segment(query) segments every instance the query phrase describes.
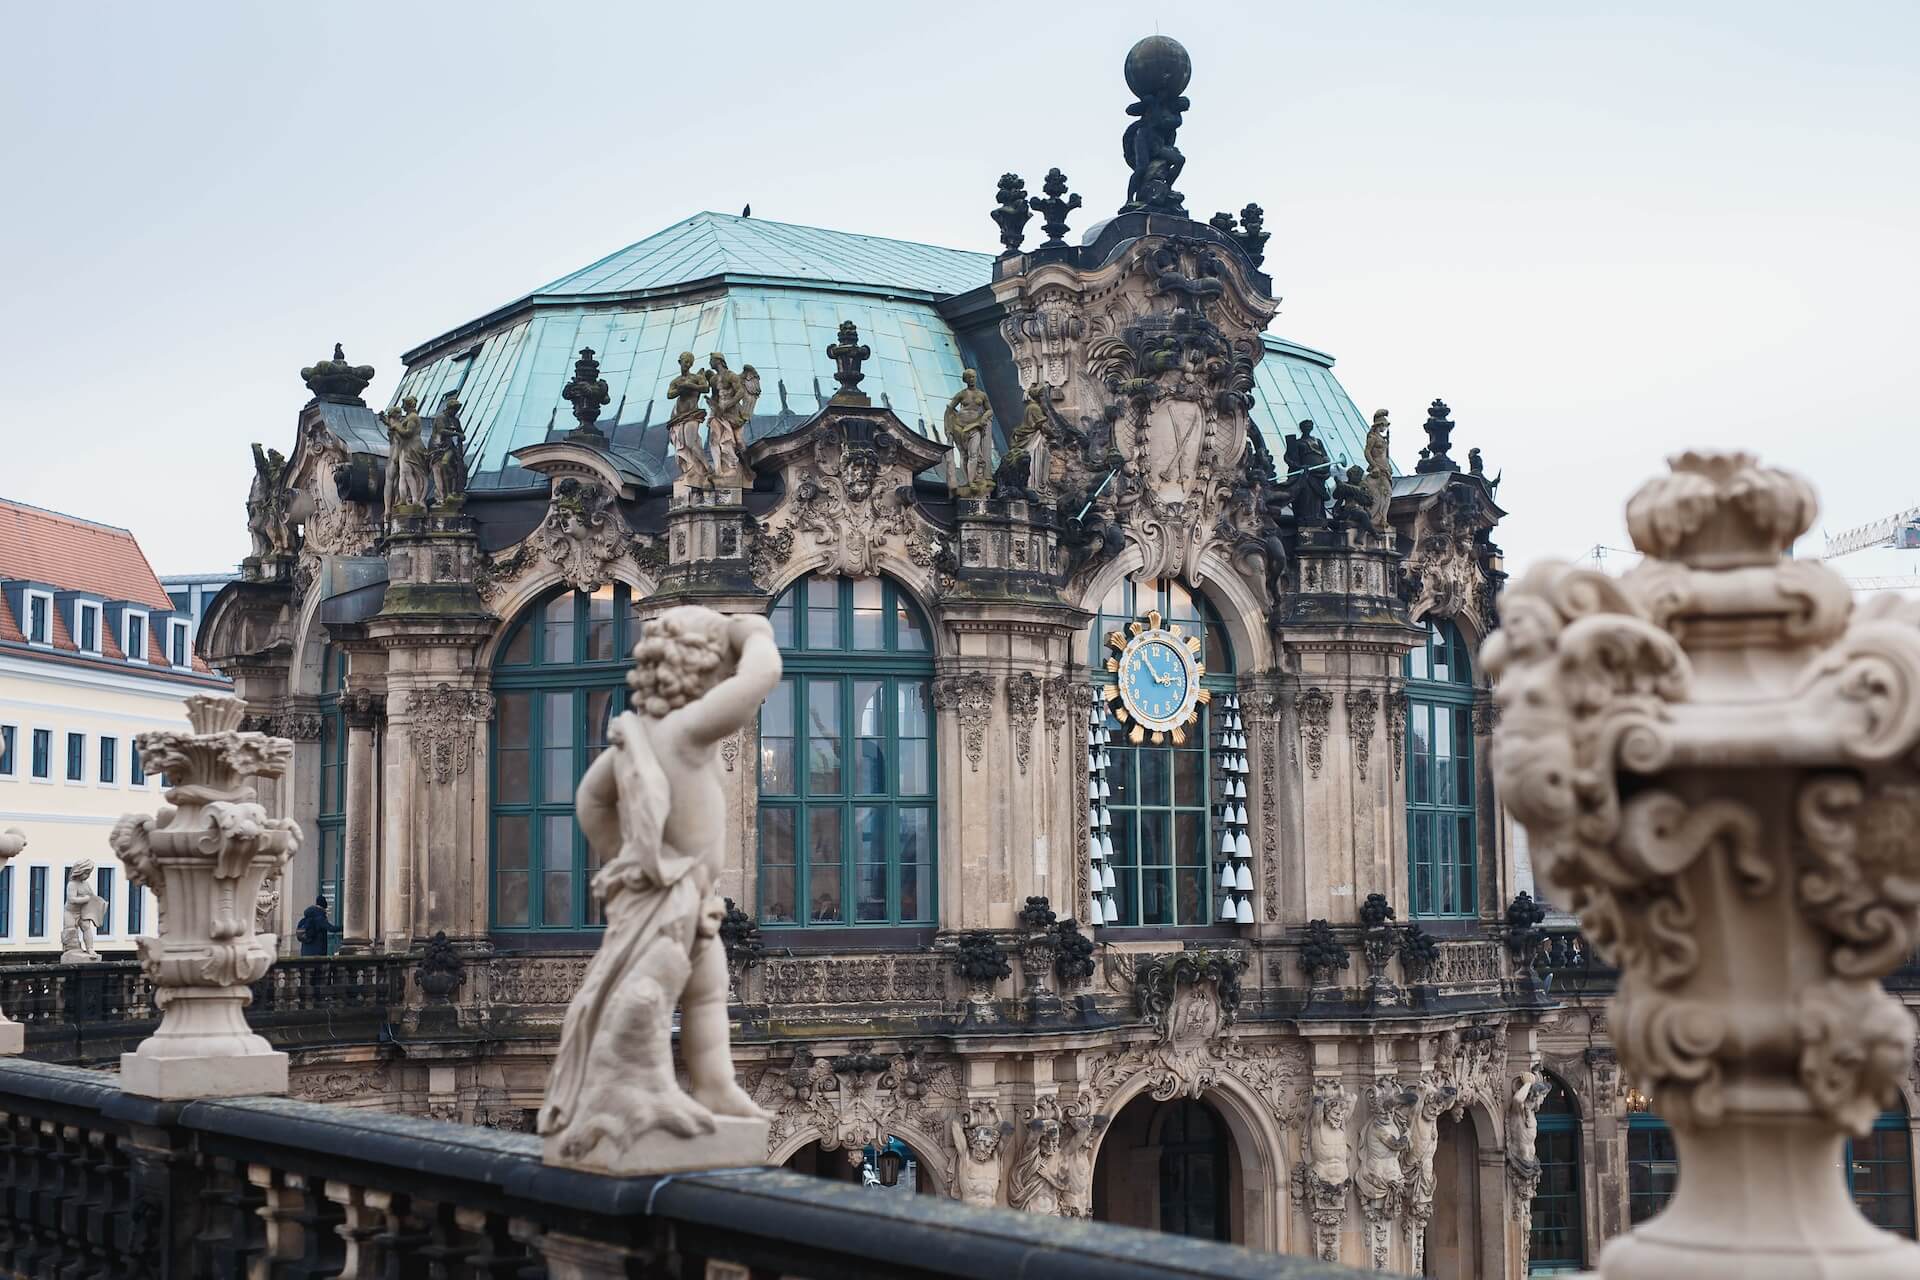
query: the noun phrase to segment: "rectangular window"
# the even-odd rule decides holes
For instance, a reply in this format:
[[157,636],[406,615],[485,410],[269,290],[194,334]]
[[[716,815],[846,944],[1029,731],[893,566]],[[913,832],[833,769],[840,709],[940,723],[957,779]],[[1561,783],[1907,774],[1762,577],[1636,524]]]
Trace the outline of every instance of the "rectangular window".
[[1628,1116],[1627,1153],[1630,1223],[1637,1224],[1651,1218],[1664,1209],[1674,1194],[1679,1174],[1677,1151],[1671,1130],[1661,1118],[1647,1113],[1633,1113]]
[[123,626],[122,649],[129,662],[143,663],[148,662],[147,614],[129,611],[124,615]]
[[52,645],[53,596],[45,592],[29,590],[24,592],[25,614],[25,636],[30,643],[45,646]]
[[1106,776],[1111,794],[1108,803],[1112,825],[1115,918],[1110,925],[1197,926],[1212,924],[1209,768],[1210,714],[1203,707],[1200,720],[1182,746],[1127,743],[1127,727],[1110,715],[1106,723],[1113,736]]
[[13,867],[0,868],[0,938],[7,938],[12,936],[13,885]]
[[114,784],[117,776],[117,752],[118,740],[114,737],[102,735],[99,741],[98,781],[102,784]]
[[51,759],[52,731],[47,729],[34,729],[32,740],[32,776],[37,779],[48,780],[51,776]]
[[190,623],[183,619],[170,619],[168,623],[168,652],[171,665],[178,668],[186,668],[190,666],[191,655],[190,644]]
[[139,936],[144,930],[144,913],[145,891],[142,887],[129,883],[128,887],[127,930],[129,936]]
[[46,934],[47,912],[47,866],[34,866],[29,869],[29,892],[27,934],[29,938],[43,938]]
[[102,921],[97,932],[103,937],[112,934],[114,893],[114,868],[110,866],[101,866],[96,869],[96,891],[103,901]]
[[84,780],[85,733],[69,732],[66,737],[66,781],[79,782]]
[[130,785],[137,786],[145,785],[146,776],[137,739],[131,739],[129,745],[129,779]]
[[1406,752],[1407,763],[1408,838],[1412,911],[1415,916],[1473,917],[1477,910],[1476,846],[1477,838],[1474,802],[1471,707],[1451,701],[1426,701],[1418,689],[1409,700]]
[[75,601],[75,625],[74,632],[76,645],[82,652],[99,654],[102,648],[101,627],[101,605],[92,602]]
[[1873,1224],[1908,1239],[1915,1238],[1915,1224],[1910,1133],[1905,1111],[1883,1112],[1868,1135],[1847,1140],[1843,1163],[1850,1194],[1863,1215]]
[[0,776],[17,777],[19,773],[18,761],[16,757],[17,735],[17,727],[13,725],[0,725]]

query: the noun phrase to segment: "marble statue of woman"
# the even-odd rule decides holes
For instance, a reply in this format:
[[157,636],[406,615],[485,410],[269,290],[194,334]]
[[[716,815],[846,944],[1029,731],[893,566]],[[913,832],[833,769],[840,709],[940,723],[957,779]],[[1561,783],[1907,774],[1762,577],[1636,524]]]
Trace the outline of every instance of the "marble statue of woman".
[[[577,817],[601,868],[592,881],[607,923],[601,944],[569,1009],[539,1122],[548,1162],[617,1173],[657,1172],[764,1161],[768,1117],[736,1083],[727,1012],[728,972],[718,928],[726,906],[713,887],[722,865],[726,807],[716,746],[753,719],[782,672],[770,622],[759,616],[725,616],[699,606],[681,606],[648,621],[628,678],[631,707],[608,730],[609,747],[591,765],[576,792]],[[691,1087],[684,1092],[675,1079],[672,1046],[675,1004],[680,1006],[680,1039]]]
[[989,458],[991,446],[992,411],[988,396],[978,388],[978,375],[974,369],[965,369],[962,374],[963,388],[952,397],[945,411],[944,424],[949,440],[959,454],[959,463],[953,470],[953,491],[957,497],[987,497],[991,487],[991,470]]
[[427,491],[429,469],[417,399],[407,395],[398,407],[385,412],[380,418],[388,429],[389,443],[384,501],[388,517],[423,512]]
[[96,932],[105,920],[107,903],[94,889],[95,865],[91,860],[82,860],[69,869],[63,902],[62,963],[80,963],[98,961],[100,957],[95,946]]

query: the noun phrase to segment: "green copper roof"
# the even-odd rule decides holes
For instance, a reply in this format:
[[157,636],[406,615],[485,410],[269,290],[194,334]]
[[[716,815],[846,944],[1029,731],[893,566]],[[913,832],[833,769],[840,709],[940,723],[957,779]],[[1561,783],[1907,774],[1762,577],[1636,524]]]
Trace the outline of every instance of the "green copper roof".
[[534,291],[534,297],[590,296],[660,289],[718,277],[773,279],[923,293],[930,298],[965,292],[991,280],[992,255],[704,211]]

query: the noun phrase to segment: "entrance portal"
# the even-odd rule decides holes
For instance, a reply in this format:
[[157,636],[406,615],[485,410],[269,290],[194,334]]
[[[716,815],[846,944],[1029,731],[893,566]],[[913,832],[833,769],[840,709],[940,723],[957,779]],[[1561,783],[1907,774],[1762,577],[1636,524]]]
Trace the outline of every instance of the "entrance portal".
[[1442,1280],[1465,1280],[1476,1275],[1481,1255],[1477,1153],[1472,1121],[1444,1116],[1440,1119],[1435,1165],[1435,1192],[1432,1216],[1428,1226],[1424,1274]]
[[1206,1102],[1184,1099],[1161,1103],[1143,1094],[1123,1108],[1106,1133],[1100,1149],[1093,1180],[1093,1215],[1096,1219],[1220,1241],[1242,1240],[1245,1226],[1237,1217],[1239,1170],[1229,1129],[1220,1114]]
[[[929,1194],[936,1190],[925,1163],[912,1148],[897,1138],[890,1138],[888,1145],[897,1162],[881,1158],[888,1153],[873,1149],[825,1150],[817,1141],[809,1143],[790,1156],[783,1167],[796,1172],[841,1181],[867,1185],[877,1190],[907,1194]],[[889,1188],[883,1182],[890,1163],[895,1169],[896,1184]]]

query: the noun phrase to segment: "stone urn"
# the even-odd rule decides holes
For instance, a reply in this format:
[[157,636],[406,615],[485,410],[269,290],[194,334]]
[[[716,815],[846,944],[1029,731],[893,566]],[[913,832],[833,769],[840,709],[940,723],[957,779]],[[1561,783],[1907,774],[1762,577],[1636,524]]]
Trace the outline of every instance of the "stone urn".
[[1848,585],[1823,564],[1782,558],[1815,517],[1815,497],[1805,481],[1739,453],[1685,453],[1630,501],[1628,527],[1646,560],[1620,578],[1560,563],[1535,567],[1502,600],[1503,627],[1483,653],[1503,714],[1492,751],[1500,793],[1528,831],[1551,899],[1576,911],[1594,948],[1622,970],[1611,1019],[1621,1063],[1675,1130],[1683,1173],[1669,1209],[1606,1245],[1598,1269],[1606,1279],[1920,1276],[1920,1246],[1873,1227],[1857,1211],[1837,1170],[1847,1135],[1865,1135],[1910,1068],[1915,1022],[1879,982],[1920,940],[1920,602],[1887,597],[1857,608]]
[[166,805],[155,815],[126,815],[116,824],[110,840],[132,884],[150,887],[159,901],[159,936],[136,938],[142,971],[155,986],[162,1023],[134,1052],[121,1056],[121,1080],[126,1092],[162,1099],[285,1093],[288,1059],[249,1029],[243,1011],[251,1001],[250,984],[265,975],[275,959],[276,938],[256,931],[256,906],[264,880],[279,873],[301,841],[300,829],[291,819],[268,817],[248,779],[279,776],[291,760],[292,742],[239,729],[246,704],[230,695],[195,695],[186,699],[190,729],[142,733],[137,740],[146,767],[167,775]]

